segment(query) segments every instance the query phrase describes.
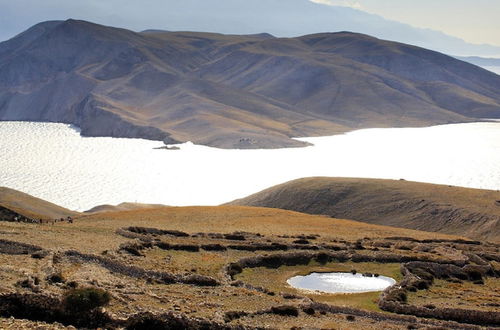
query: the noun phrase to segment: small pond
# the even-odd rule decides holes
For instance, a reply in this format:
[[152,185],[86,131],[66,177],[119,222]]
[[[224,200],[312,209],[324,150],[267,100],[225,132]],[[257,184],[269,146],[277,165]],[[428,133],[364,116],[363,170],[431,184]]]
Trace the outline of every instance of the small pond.
[[296,276],[288,279],[287,283],[297,289],[325,292],[328,293],[360,293],[367,292],[382,291],[388,287],[396,283],[396,281],[390,277],[380,276],[365,276],[362,274],[342,273],[337,272],[333,273],[312,273],[306,276]]

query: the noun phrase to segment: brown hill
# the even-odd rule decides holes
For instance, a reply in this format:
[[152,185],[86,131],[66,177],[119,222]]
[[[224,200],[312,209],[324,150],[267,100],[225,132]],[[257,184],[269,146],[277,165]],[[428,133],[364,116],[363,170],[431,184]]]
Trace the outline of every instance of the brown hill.
[[167,206],[160,204],[151,204],[135,203],[126,202],[116,205],[108,205],[108,204],[96,206],[84,212],[85,213],[93,213],[114,212],[127,211],[136,210],[156,208],[167,207]]
[[319,177],[301,179],[281,184],[245,198],[234,201],[229,204],[278,208],[313,214],[321,214],[338,218],[351,219],[371,223],[458,235],[496,242],[500,242],[500,192],[403,181],[345,178],[329,178]]
[[238,36],[206,33],[147,31],[140,33],[75,20],[43,22],[0,45],[0,120],[24,120],[72,123],[80,127],[83,135],[94,136],[137,137],[164,141],[170,143],[187,141],[224,148],[265,148],[305,146],[291,137],[329,135],[365,127],[418,126],[471,121],[480,118],[500,118],[500,76],[475,66],[433,51],[347,32],[310,35],[297,38],[275,38],[267,34]]
[[0,217],[9,216],[15,216],[19,215],[33,219],[52,219],[65,218],[69,216],[76,216],[80,213],[69,210],[51,203],[24,193],[16,190],[4,187],[0,187]]

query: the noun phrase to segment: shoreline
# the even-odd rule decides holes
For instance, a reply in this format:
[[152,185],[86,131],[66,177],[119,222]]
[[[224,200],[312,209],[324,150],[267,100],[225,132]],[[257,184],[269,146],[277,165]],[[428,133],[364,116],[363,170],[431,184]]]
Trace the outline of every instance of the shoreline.
[[438,124],[427,126],[408,126],[386,127],[372,127],[354,128],[350,130],[324,135],[302,136],[290,137],[291,140],[308,143],[310,145],[284,147],[270,148],[224,148],[212,146],[204,144],[198,144],[191,141],[187,141],[179,143],[166,143],[166,141],[159,139],[152,139],[137,137],[130,137],[106,135],[83,135],[80,127],[72,123],[63,122],[41,121],[11,120],[6,120],[0,119],[0,123],[28,123],[57,124],[66,125],[71,129],[78,133],[83,138],[103,138],[124,139],[128,139],[150,141],[163,142],[162,146],[158,148],[165,147],[181,146],[190,143],[199,146],[223,150],[275,150],[308,148],[314,146],[307,139],[323,138],[349,134],[355,132],[368,130],[389,129],[413,129],[437,127],[453,125],[469,124],[491,122],[493,123],[500,122],[500,118],[477,118],[477,120],[470,121]]
[[170,152],[154,149],[163,145],[155,141],[113,138],[83,138],[72,128],[61,126],[48,130],[43,126],[32,125],[23,130],[27,122],[18,122],[14,125],[5,125],[0,121],[0,126],[5,134],[0,146],[4,156],[0,163],[4,171],[0,175],[1,185],[29,193],[74,210],[84,211],[102,204],[116,205],[125,202],[179,206],[200,205],[219,205],[293,179],[315,176],[373,178],[410,181],[491,190],[500,190],[500,178],[496,175],[499,162],[496,157],[500,131],[496,129],[500,122],[484,122],[442,125],[426,128],[363,129],[336,136],[305,138],[316,145],[307,148],[257,149],[247,150],[221,149],[186,143],[178,146],[181,150]]

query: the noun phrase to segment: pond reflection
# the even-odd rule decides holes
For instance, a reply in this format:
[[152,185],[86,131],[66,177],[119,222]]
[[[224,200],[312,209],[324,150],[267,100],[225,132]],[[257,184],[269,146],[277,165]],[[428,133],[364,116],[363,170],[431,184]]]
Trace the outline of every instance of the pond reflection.
[[296,276],[289,279],[287,283],[293,287],[299,289],[332,293],[357,293],[378,291],[382,291],[388,287],[396,283],[395,279],[383,276],[365,276],[361,274],[343,273],[312,273],[306,276]]

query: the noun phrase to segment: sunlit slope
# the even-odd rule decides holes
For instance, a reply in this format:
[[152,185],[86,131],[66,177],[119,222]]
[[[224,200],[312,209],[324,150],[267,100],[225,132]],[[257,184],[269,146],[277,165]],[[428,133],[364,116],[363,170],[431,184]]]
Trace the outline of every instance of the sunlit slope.
[[127,211],[143,209],[147,209],[165,207],[165,205],[157,204],[149,204],[137,203],[126,202],[116,205],[111,205],[107,204],[96,206],[84,212],[87,213],[93,213],[112,212]]
[[[92,317],[66,318],[50,311],[59,309],[59,301],[71,287],[100,289],[109,292],[112,298],[105,310],[113,317],[100,322],[101,328],[123,327],[124,322],[144,313],[145,318],[160,318],[163,313],[185,317],[188,322],[193,322],[196,317],[219,324],[211,328],[240,329],[244,326],[265,328],[277,324],[282,328],[299,327],[365,329],[404,329],[415,323],[460,329],[456,323],[382,313],[376,302],[381,293],[345,295],[321,295],[296,290],[286,284],[286,279],[313,271],[334,272],[356,271],[371,276],[379,274],[401,280],[400,268],[408,261],[437,261],[450,268],[452,263],[470,263],[469,259],[496,258],[495,245],[466,240],[456,236],[383,226],[277,209],[240,206],[220,206],[215,207],[164,207],[115,212],[105,212],[75,217],[74,223],[64,222],[37,224],[0,221],[0,274],[2,278],[0,289],[1,316],[8,318],[8,323],[0,318],[0,324],[17,328],[22,324],[29,328],[27,320],[70,325],[88,328]],[[475,291],[480,293],[484,302],[492,296],[497,283],[496,278],[485,277],[485,285],[475,285]],[[280,305],[297,312],[293,317],[275,311]],[[447,299],[448,306],[459,306],[463,301],[459,298]],[[473,303],[468,310],[482,308],[488,311],[495,307],[477,307],[478,303]],[[47,296],[54,297],[51,304],[44,304]],[[162,323],[145,322],[141,324],[169,324],[166,320]],[[466,322],[480,322],[468,318]],[[303,307],[313,306],[313,311]]]
[[123,203],[117,206],[99,206],[91,210],[94,213],[77,213],[15,190],[1,187],[0,192],[0,206],[8,208],[24,216],[37,218],[52,219],[68,216],[74,217],[74,223],[59,223],[55,226],[46,225],[38,226],[19,225],[7,222],[0,222],[0,227],[15,227],[24,231],[22,236],[15,234],[16,240],[40,245],[49,248],[58,248],[92,250],[98,241],[101,249],[112,248],[124,241],[123,237],[114,234],[117,229],[129,226],[135,226],[171,230],[178,230],[189,233],[206,232],[232,233],[237,231],[257,233],[265,235],[303,235],[323,233],[339,239],[354,240],[366,237],[381,238],[399,236],[412,237],[416,239],[457,239],[455,236],[362,223],[357,221],[336,219],[320,215],[313,215],[286,210],[246,206],[184,207],[175,207],[129,203]]
[[54,219],[65,218],[69,216],[75,216],[80,213],[72,211],[51,203],[16,190],[4,187],[0,187],[0,208],[3,208],[19,214],[25,217],[37,219]]
[[78,125],[86,136],[138,137],[171,143],[190,141],[200,144],[224,148],[270,148],[306,146],[301,142],[290,138],[301,136],[324,136],[366,127],[388,127],[417,126],[474,121],[480,118],[500,118],[500,76],[473,65],[433,51],[349,32],[315,34],[296,38],[275,38],[269,34],[249,35],[226,35],[192,32],[136,32],[74,20],[41,23],[12,39],[0,44],[0,119],[63,122]]
[[135,226],[168,230],[178,230],[192,234],[202,232],[232,233],[240,231],[268,235],[304,235],[321,233],[325,236],[339,239],[354,240],[366,237],[379,238],[402,236],[418,239],[456,239],[457,236],[445,235],[363,223],[355,221],[334,219],[324,216],[310,215],[291,211],[265,208],[238,206],[219,206],[215,207],[166,207],[115,212],[106,212],[80,216],[76,218],[73,224],[61,223],[56,226],[29,227],[0,222],[0,227],[6,227],[16,226],[24,235],[16,235],[16,240],[39,245],[48,248],[55,248],[76,249],[89,252],[95,250],[95,244],[99,244],[99,249],[114,249],[127,240],[123,237],[115,234],[116,229]]
[[351,219],[370,223],[466,236],[471,238],[489,240],[498,242],[500,238],[500,193],[496,191],[473,189],[403,181],[369,179],[317,177],[301,179],[285,183],[230,203],[236,205],[246,205],[285,209],[314,214],[321,214],[339,218]]

